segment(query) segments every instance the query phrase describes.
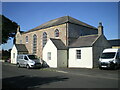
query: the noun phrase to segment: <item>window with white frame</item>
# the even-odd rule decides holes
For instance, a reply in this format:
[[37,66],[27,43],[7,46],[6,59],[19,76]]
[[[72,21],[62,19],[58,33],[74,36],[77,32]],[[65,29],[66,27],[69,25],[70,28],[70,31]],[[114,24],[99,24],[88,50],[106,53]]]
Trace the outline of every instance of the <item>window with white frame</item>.
[[76,50],[76,57],[77,59],[81,59],[81,50]]
[[47,55],[48,60],[51,60],[51,52],[48,52]]
[[26,43],[28,43],[28,36],[26,36]]

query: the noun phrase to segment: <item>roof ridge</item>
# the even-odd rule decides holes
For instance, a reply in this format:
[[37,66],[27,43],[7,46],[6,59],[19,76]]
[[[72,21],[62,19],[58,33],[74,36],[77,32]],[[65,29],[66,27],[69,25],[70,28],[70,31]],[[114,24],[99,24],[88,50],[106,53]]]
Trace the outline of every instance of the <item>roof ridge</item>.
[[28,32],[34,31],[47,28],[58,25],[70,22],[71,23],[79,25],[90,28],[97,29],[97,28],[93,26],[81,21],[78,19],[74,18],[70,16],[64,16],[54,19],[48,21],[38,26],[37,26],[34,28],[27,31]]
[[92,44],[93,45],[102,35],[98,35],[98,36]]
[[94,36],[98,36],[98,34],[92,34],[90,35],[81,36],[78,38],[83,37]]

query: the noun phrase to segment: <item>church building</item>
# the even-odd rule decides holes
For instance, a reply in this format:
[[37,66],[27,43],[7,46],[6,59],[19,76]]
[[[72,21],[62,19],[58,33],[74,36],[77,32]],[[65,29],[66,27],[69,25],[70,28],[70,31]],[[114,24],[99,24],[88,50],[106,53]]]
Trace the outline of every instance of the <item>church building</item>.
[[29,53],[31,54],[35,54],[40,57],[42,57],[42,52],[43,48],[47,42],[50,38],[61,39],[66,46],[68,46],[78,38],[80,37],[78,36],[83,36],[87,35],[96,34],[98,33],[98,29],[92,26],[78,20],[69,16],[65,16],[58,18],[47,22],[39,26],[27,31],[28,32],[22,32],[21,34],[20,27],[18,28],[17,33],[15,37],[16,41],[15,43],[18,44],[25,44],[25,45],[27,48]]
[[27,49],[29,54],[34,54],[38,56],[38,57],[42,59],[47,63],[48,63],[50,67],[55,67],[53,68],[62,67],[73,67],[80,68],[78,67],[87,68],[92,68],[97,67],[97,61],[100,55],[105,48],[107,48],[111,47],[111,46],[104,35],[102,23],[99,23],[99,24],[98,28],[95,27],[80,21],[72,17],[68,16],[64,16],[53,20],[51,20],[26,32],[22,32],[20,31],[20,27],[18,27],[17,32],[15,38],[15,44],[20,44],[25,45],[25,46]]

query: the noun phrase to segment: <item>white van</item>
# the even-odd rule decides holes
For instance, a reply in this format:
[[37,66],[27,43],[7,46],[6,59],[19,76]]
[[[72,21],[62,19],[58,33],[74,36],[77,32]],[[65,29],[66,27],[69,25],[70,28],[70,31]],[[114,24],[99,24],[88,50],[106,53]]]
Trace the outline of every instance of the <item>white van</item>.
[[38,67],[38,68],[42,67],[42,63],[41,59],[38,59],[36,55],[24,54],[22,55],[18,55],[17,60],[17,66],[20,67],[25,67],[29,69],[30,68],[34,68]]
[[101,55],[99,59],[99,67],[100,69],[107,68],[111,68],[118,69],[116,68],[120,67],[120,49],[116,49],[108,48],[110,49],[105,49]]

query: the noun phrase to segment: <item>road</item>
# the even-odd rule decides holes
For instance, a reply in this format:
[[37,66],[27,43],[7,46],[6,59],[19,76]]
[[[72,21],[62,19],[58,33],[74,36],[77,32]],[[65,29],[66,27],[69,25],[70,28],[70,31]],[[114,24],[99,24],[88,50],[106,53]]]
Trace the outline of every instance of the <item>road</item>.
[[6,63],[3,63],[2,66],[2,84],[3,88],[37,88],[118,88],[118,71],[120,70],[108,70],[90,69],[75,69],[71,70],[67,69],[57,69],[34,69],[18,68],[17,66]]

